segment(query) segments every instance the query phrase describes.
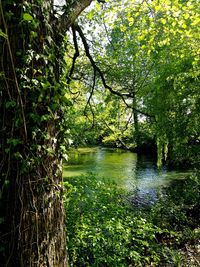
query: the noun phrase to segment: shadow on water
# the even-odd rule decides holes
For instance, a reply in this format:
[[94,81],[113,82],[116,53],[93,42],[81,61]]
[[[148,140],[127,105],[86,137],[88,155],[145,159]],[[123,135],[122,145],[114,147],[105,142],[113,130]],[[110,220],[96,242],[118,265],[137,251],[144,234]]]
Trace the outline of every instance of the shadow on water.
[[184,171],[184,172],[172,170],[169,170],[165,167],[158,170],[156,164],[156,159],[152,157],[143,155],[138,155],[132,152],[119,149],[104,148],[100,147],[96,147],[94,148],[80,148],[75,151],[72,151],[69,156],[69,160],[64,169],[64,176],[67,177],[80,176],[88,173],[92,173],[100,178],[104,178],[114,182],[119,186],[126,189],[132,197],[133,204],[137,205],[152,205],[163,191],[162,189],[169,186],[173,180],[184,179],[189,173]]

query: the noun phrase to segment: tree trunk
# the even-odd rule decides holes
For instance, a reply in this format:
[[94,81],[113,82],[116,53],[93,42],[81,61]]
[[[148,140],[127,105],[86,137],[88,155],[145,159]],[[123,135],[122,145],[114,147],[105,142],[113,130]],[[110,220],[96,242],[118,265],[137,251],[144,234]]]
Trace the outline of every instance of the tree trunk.
[[2,266],[26,267],[33,266],[67,267],[65,236],[64,217],[61,153],[58,146],[62,142],[61,129],[63,114],[61,107],[62,88],[59,84],[59,64],[56,60],[60,48],[59,35],[55,36],[52,26],[54,22],[53,17],[52,1],[45,0],[41,1],[24,1],[0,1],[0,28],[4,34],[0,35],[0,53],[1,57],[0,72],[0,136],[1,160],[0,164],[1,182],[1,213],[5,222],[1,226],[1,255],[0,259]]
[[136,109],[136,96],[134,96],[133,99],[133,104],[132,102],[133,108],[132,113],[133,111],[134,127],[134,137],[137,149],[140,145],[140,137],[139,128],[138,113],[135,109]]

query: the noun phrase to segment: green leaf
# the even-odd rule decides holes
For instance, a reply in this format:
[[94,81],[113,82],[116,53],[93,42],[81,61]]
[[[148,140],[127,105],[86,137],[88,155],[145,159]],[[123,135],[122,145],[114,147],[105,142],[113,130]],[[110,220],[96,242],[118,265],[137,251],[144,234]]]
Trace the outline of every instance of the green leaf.
[[23,16],[23,20],[28,21],[32,21],[33,19],[33,17],[28,13],[24,13]]
[[0,36],[6,39],[7,39],[7,35],[0,29]]
[[88,14],[87,16],[89,20],[92,20],[95,12],[94,10],[91,10]]
[[19,139],[11,138],[7,140],[7,144],[10,144],[14,146],[14,147],[21,143],[21,140]]

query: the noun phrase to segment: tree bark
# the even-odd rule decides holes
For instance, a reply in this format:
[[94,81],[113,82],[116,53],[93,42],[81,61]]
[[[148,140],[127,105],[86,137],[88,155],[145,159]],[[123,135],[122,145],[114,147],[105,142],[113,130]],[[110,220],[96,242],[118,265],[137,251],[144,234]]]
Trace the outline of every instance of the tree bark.
[[[74,19],[84,8],[83,1],[74,1],[73,9],[70,9],[70,0],[68,7],[68,14],[66,11],[59,24],[54,14],[53,2],[48,0],[38,1],[31,0],[27,1],[20,0],[0,1],[0,29],[4,34],[0,33],[0,123],[0,194],[1,200],[0,209],[1,213],[0,256],[1,266],[27,267],[32,266],[67,267],[64,218],[62,171],[62,153],[59,147],[63,140],[62,121],[64,116],[62,102],[63,89],[59,82],[61,74],[61,62],[63,55],[60,51],[62,46],[62,33],[68,29],[62,30],[59,25],[71,25],[69,17]],[[84,1],[86,6],[92,1]],[[81,9],[79,3],[82,3]]]
[[134,122],[134,131],[133,133],[137,149],[140,145],[140,138],[139,127],[138,114],[136,106],[136,96],[134,95],[132,102],[133,108],[132,110]]

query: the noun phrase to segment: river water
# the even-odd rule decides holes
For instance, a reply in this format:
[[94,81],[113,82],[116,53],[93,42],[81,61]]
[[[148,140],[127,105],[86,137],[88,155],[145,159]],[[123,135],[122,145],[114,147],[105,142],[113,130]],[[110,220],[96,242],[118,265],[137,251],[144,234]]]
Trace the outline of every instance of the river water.
[[152,203],[156,200],[162,189],[169,186],[172,181],[179,179],[185,179],[189,173],[185,171],[184,172],[176,170],[169,170],[165,167],[158,170],[155,159],[149,156],[142,156],[132,152],[119,149],[104,148],[100,147],[96,147],[94,148],[80,148],[70,153],[68,162],[64,169],[64,177],[79,176],[90,172],[95,174],[100,178],[108,179],[115,182],[119,186],[124,188],[128,191],[133,193],[137,199],[137,201]]

